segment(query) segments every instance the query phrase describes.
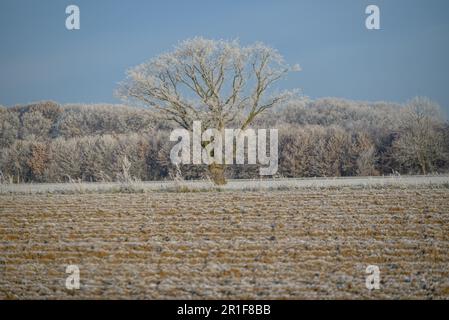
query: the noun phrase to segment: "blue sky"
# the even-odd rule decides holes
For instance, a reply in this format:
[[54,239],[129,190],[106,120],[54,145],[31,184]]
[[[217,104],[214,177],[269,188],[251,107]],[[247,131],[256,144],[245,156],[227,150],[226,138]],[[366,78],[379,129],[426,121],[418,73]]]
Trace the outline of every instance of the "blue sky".
[[[173,47],[178,41],[197,36],[220,39],[239,38],[242,44],[261,41],[278,49],[290,64],[299,63],[304,71],[293,74],[280,85],[286,88],[301,88],[304,94],[313,98],[333,96],[359,100],[384,100],[402,102],[418,95],[429,96],[449,111],[449,0],[360,0],[232,1],[194,0],[190,1],[96,0],[0,0],[0,104],[7,105],[21,104],[39,100],[54,100],[61,103],[78,102],[88,103],[107,102],[120,102],[112,96],[114,90],[125,75],[125,70]],[[365,7],[370,4],[377,4],[381,11],[381,30],[371,32],[365,28]],[[65,7],[71,4],[79,5],[81,13],[81,30],[69,31],[65,29]]]

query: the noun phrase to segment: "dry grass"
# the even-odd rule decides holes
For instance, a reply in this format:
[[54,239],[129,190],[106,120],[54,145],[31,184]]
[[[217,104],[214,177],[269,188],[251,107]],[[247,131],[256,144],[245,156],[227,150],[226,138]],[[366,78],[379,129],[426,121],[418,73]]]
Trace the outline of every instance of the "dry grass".
[[222,186],[216,186],[209,180],[185,180],[177,175],[170,180],[164,181],[138,181],[130,179],[120,182],[92,182],[73,181],[69,183],[35,183],[13,184],[0,184],[0,194],[45,194],[49,193],[56,194],[101,193],[120,193],[157,192],[165,191],[170,192],[194,192],[217,191],[261,191],[327,188],[341,188],[345,187],[360,188],[402,188],[419,186],[434,187],[449,187],[449,175],[411,176],[388,176],[366,177],[306,178],[248,179],[229,180],[227,184]]
[[[136,194],[88,194],[0,195],[0,298],[141,298],[152,299],[183,298],[190,299],[235,298],[275,299],[352,298],[449,299],[449,189],[422,187],[394,188],[348,188],[334,188],[244,192],[235,191],[183,193],[151,192]],[[77,264],[81,271],[81,289],[76,291],[65,290],[65,269],[68,264]],[[371,264],[379,265],[381,272],[381,289],[371,292],[365,288],[365,267]]]

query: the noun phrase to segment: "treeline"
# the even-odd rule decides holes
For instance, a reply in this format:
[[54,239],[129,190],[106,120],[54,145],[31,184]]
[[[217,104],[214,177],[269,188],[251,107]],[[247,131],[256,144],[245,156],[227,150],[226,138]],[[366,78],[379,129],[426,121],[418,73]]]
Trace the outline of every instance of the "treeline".
[[[416,98],[403,105],[390,103],[365,103],[338,99],[298,100],[266,113],[254,123],[254,127],[279,128],[279,167],[278,176],[297,177],[408,174],[423,174],[447,172],[449,165],[449,125],[443,119],[438,105],[425,98]],[[170,164],[169,155],[173,142],[169,142],[169,132],[175,126],[150,110],[118,105],[59,105],[53,102],[42,102],[24,106],[0,107],[0,182],[59,182],[76,180],[89,181],[118,181],[126,176],[141,180],[159,180],[170,179],[178,170]],[[257,166],[236,166],[228,167],[226,173],[229,178],[258,178]],[[185,179],[207,178],[207,171],[205,166],[182,166],[180,169]]]

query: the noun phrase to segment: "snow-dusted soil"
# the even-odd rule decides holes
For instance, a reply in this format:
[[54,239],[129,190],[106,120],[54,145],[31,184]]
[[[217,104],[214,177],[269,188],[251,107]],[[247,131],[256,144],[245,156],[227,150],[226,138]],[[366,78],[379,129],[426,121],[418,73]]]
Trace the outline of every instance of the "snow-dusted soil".
[[[447,178],[433,178],[306,180],[287,181],[305,187],[285,190],[182,192],[40,194],[0,194],[0,299],[77,299],[81,298],[120,299],[136,298],[141,299],[210,299],[214,298],[255,299],[449,299],[449,186],[433,184]],[[369,291],[365,285],[366,267],[374,264],[380,269],[380,290]],[[77,265],[80,270],[80,290],[66,290],[66,265]],[[340,184],[375,183],[387,183],[389,187],[361,188]],[[324,183],[338,188],[310,188]],[[231,182],[230,186],[242,186],[237,182]]]
[[[287,178],[279,179],[241,180],[229,180],[227,185],[219,187],[219,189],[226,190],[248,190],[285,189],[317,188],[336,187],[370,187],[395,186],[438,185],[449,184],[449,175],[440,175],[438,176],[396,176],[374,177],[354,177],[291,179]],[[183,182],[165,181],[133,182],[129,184],[113,183],[89,183],[85,182],[79,183],[52,183],[30,184],[6,184],[0,185],[0,194],[9,193],[66,193],[101,192],[114,192],[122,190],[133,191],[147,191],[180,190],[184,191],[193,190],[205,191],[218,189],[209,181],[202,181],[181,181]]]

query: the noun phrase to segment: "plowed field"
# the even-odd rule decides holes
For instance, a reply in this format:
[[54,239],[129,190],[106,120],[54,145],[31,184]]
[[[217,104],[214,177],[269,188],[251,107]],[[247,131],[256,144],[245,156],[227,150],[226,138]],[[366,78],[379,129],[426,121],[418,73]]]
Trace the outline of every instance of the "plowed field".
[[[237,299],[261,299],[398,298],[449,299],[449,189],[421,187],[393,188],[356,188],[239,192],[235,191],[179,193],[169,192],[83,194],[0,195],[0,299],[120,298],[155,299],[181,298],[192,299],[230,298]],[[80,268],[80,290],[66,290],[66,267],[73,264]],[[367,265],[377,265],[380,270],[380,289],[369,291],[365,285]]]

